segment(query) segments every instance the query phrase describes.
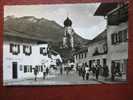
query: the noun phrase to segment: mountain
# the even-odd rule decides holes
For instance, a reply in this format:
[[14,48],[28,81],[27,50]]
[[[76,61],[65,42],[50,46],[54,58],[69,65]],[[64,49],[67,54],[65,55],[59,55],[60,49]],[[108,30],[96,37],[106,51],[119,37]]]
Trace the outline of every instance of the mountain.
[[[28,16],[20,17],[19,18],[11,16],[8,16],[4,18],[4,32],[17,32],[17,34],[26,35],[34,37],[37,37],[45,40],[45,41],[57,43],[62,41],[62,39],[64,32],[64,28],[58,24],[54,21],[51,21],[47,19],[43,18],[36,18],[32,16]],[[75,33],[75,36],[73,36],[77,39],[74,41],[82,43],[88,41],[79,36]]]

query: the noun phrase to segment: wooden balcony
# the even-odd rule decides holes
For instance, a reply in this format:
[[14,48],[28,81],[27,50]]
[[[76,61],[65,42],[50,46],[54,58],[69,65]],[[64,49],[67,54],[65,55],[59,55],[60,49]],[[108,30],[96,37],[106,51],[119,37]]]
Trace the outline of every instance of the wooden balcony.
[[125,5],[121,7],[120,8],[115,10],[115,11],[108,15],[108,25],[119,25],[120,23],[128,21],[128,5]]

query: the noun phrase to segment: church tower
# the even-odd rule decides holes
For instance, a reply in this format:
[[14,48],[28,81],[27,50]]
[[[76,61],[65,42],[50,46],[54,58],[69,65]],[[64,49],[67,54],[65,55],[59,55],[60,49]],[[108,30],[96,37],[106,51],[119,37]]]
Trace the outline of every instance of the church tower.
[[74,31],[72,27],[72,22],[69,18],[68,16],[64,22],[64,30],[63,43],[63,48],[69,48],[73,49],[74,47],[74,39],[73,34],[74,36]]

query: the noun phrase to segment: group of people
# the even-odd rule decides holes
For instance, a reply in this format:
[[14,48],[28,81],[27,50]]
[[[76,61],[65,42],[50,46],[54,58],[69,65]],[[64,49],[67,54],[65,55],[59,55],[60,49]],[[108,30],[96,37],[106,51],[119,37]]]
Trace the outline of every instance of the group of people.
[[89,80],[90,76],[89,78],[90,75],[96,76],[94,77],[98,80],[100,75],[104,77],[105,77],[105,80],[109,75],[109,70],[107,65],[105,63],[102,67],[100,64],[100,63],[95,64],[94,62],[93,66],[88,66],[87,63],[85,63],[79,68],[77,68],[77,70],[79,74],[79,76],[82,76],[83,80]]
[[120,66],[119,63],[116,63],[112,61],[111,68],[111,80],[114,81],[116,76],[122,76],[122,74],[120,70]]
[[[46,65],[43,69],[43,73],[42,71],[43,75],[43,79],[45,79],[49,72],[48,66],[47,68]],[[34,68],[34,73],[35,77],[34,80],[36,81],[37,80],[37,76],[39,72],[37,67]]]

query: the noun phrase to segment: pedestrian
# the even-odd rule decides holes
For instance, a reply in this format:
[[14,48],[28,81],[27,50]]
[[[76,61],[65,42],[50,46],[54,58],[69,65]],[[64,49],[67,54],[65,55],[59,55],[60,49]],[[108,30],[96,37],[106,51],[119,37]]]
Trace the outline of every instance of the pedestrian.
[[107,65],[105,63],[103,66],[103,76],[105,77],[105,81],[109,75],[109,70]]
[[111,80],[114,81],[115,79],[115,71],[116,73],[115,68],[115,63],[116,62],[112,61],[111,66]]
[[90,70],[88,65],[86,63],[85,66],[85,76],[87,81],[89,78],[89,72]]
[[43,78],[45,81],[47,73],[46,70],[46,66],[44,64],[43,74]]
[[80,66],[78,67],[79,75],[80,77],[82,74],[82,67]]
[[63,68],[64,67],[60,66],[60,73],[62,76],[63,72]]
[[121,77],[122,75],[120,69],[120,64],[118,62],[117,65],[115,68],[115,70],[116,68],[115,73]]
[[47,76],[49,72],[49,68],[47,66],[46,71]]
[[35,81],[37,80],[38,69],[37,71],[37,67],[36,65],[34,69]]
[[101,66],[99,63],[96,65],[96,77],[97,81],[99,78],[99,74]]
[[83,63],[81,70],[81,72],[83,80],[85,80],[85,67]]
[[96,64],[97,63],[93,62],[92,68],[93,78],[95,76],[96,72]]

